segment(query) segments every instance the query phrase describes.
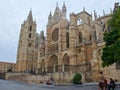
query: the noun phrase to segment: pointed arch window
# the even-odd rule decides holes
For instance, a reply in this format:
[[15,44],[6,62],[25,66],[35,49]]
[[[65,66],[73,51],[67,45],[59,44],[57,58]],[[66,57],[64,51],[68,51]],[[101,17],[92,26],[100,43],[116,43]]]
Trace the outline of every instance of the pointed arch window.
[[87,20],[88,18],[88,25],[90,25],[90,18],[88,16]]
[[92,41],[92,35],[89,36],[90,41]]
[[54,31],[53,29],[52,35],[52,39],[53,41],[57,41],[59,38],[58,34],[59,36],[59,29],[57,27]]
[[66,32],[66,48],[69,48],[69,34],[70,33]]
[[82,43],[82,33],[80,31],[78,37],[79,43]]
[[64,71],[67,72],[71,71],[70,70],[70,58],[66,53],[63,58]]
[[82,19],[80,18],[78,18],[77,23],[77,25],[81,25],[82,23]]
[[49,62],[48,69],[48,73],[51,73],[59,71],[58,70],[58,66],[57,68],[58,62],[58,56],[56,56],[55,54],[51,56]]
[[30,31],[32,31],[32,26],[30,26]]
[[45,63],[44,58],[41,63],[42,74],[46,74],[45,67]]
[[29,47],[33,46],[31,45],[33,44],[29,43]]
[[31,33],[29,33],[29,38],[31,38]]

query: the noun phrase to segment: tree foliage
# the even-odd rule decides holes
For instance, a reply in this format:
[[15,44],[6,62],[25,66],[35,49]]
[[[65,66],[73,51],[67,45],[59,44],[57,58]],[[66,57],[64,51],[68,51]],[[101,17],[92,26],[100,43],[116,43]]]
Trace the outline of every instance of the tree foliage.
[[119,6],[118,10],[116,10],[112,16],[112,17],[108,22],[108,26],[110,27],[110,31],[109,32],[104,34],[104,40],[106,43],[104,49],[103,47],[102,57],[101,55],[103,63],[102,64],[103,67],[111,65],[116,62],[119,61],[120,61],[120,8]]

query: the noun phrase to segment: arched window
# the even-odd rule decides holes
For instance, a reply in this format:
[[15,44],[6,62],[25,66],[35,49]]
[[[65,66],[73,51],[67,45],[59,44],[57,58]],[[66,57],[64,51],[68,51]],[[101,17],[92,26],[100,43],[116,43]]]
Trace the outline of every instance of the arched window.
[[32,26],[30,26],[30,31],[32,31]]
[[92,41],[92,35],[90,35],[89,38],[90,41]]
[[80,18],[78,18],[77,23],[77,25],[81,25],[82,23],[82,19]]
[[31,45],[33,44],[29,43],[29,47],[33,46]]
[[29,33],[29,38],[31,38],[31,33]]
[[90,25],[90,18],[88,16],[88,25]]
[[66,48],[69,48],[69,34],[70,33],[66,32]]
[[59,38],[59,29],[57,27],[54,31],[53,29],[52,35],[52,39],[53,41],[57,41]]
[[[48,68],[48,72],[50,73],[54,72],[54,68],[56,73],[58,70],[58,66],[57,68],[58,62],[58,57],[56,55],[52,55],[50,58]],[[54,67],[55,65],[55,69]]]
[[45,63],[44,58],[41,63],[41,66],[42,74],[45,74]]
[[82,43],[82,33],[80,31],[78,37],[79,43]]
[[63,58],[64,70],[65,72],[69,72],[70,70],[70,58],[66,53]]

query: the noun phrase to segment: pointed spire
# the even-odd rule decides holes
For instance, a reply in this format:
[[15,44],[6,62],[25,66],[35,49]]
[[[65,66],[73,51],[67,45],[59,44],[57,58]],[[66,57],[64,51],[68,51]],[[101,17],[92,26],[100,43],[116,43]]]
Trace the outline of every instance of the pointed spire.
[[65,0],[63,3],[62,11],[66,11],[66,9]]
[[97,15],[95,9],[94,12],[94,18],[97,19]]
[[105,11],[103,9],[103,14],[105,17]]
[[42,31],[44,30],[40,31],[40,44],[44,44],[45,40],[44,31]]
[[52,16],[51,11],[50,12],[49,16],[51,17]]
[[33,23],[32,11],[31,9],[28,15],[27,20],[28,21],[32,21]]
[[53,16],[57,16],[56,15],[60,16],[61,12],[61,11],[58,5],[58,1],[56,4],[56,8]]
[[51,10],[48,18],[49,20],[53,18],[52,17]]
[[65,2],[64,0],[63,2],[63,6],[66,7]]
[[48,24],[46,25],[50,25],[52,21],[52,15],[50,10],[50,13],[48,17]]
[[58,1],[56,4],[56,8],[55,12],[60,12],[61,11],[58,5]]
[[59,8],[58,3],[57,1],[56,6],[56,8]]
[[65,1],[63,2],[62,13],[62,19],[66,19],[66,8]]
[[85,11],[85,7],[83,7],[83,11]]

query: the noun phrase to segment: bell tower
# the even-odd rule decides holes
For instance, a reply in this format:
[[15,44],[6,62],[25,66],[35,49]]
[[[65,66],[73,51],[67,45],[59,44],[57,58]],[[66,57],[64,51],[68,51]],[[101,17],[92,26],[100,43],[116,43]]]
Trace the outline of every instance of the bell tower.
[[35,47],[36,33],[36,21],[33,21],[32,11],[30,9],[30,11],[27,18],[23,23],[21,26],[21,30],[20,33],[18,46],[17,57],[17,71],[26,72],[28,72],[32,70],[33,68],[32,61],[33,63],[33,55]]

